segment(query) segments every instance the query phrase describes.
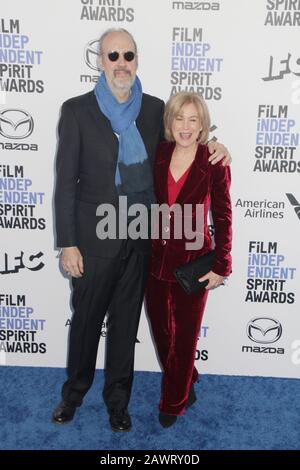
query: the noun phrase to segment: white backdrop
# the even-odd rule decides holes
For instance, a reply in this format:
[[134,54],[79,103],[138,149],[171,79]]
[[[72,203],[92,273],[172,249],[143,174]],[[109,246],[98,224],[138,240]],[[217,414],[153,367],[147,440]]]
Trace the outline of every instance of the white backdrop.
[[[203,93],[210,110],[213,126],[211,135],[228,146],[232,154],[232,200],[234,208],[233,273],[227,287],[211,292],[200,333],[196,358],[199,370],[204,373],[298,377],[300,369],[299,262],[300,200],[299,172],[300,92],[299,40],[300,4],[286,0],[227,0],[196,2],[164,0],[13,0],[1,0],[0,25],[0,294],[0,361],[2,365],[65,366],[67,339],[71,317],[69,280],[60,274],[53,234],[53,197],[56,130],[61,103],[68,98],[91,90],[97,77],[93,42],[110,26],[126,27],[134,36],[139,46],[139,73],[144,91],[166,100],[175,91],[190,89]],[[159,370],[146,319],[143,312],[136,349],[136,370]],[[104,344],[102,339],[98,364],[102,368]]]

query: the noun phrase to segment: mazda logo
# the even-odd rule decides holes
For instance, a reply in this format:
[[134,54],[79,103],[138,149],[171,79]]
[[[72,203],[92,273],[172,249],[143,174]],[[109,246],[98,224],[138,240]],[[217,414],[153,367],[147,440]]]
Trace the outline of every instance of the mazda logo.
[[261,317],[259,318],[255,318],[250,321],[247,326],[247,334],[250,340],[254,342],[259,343],[265,344],[272,343],[278,341],[282,334],[282,327],[279,321],[268,317]]
[[27,111],[18,109],[7,109],[0,112],[0,134],[4,137],[10,139],[24,139],[31,135],[33,131],[34,127],[34,122],[32,117]]
[[84,53],[84,59],[87,66],[93,70],[100,71],[100,70],[97,64],[98,53],[98,49],[99,41],[97,40],[92,40],[86,45]]

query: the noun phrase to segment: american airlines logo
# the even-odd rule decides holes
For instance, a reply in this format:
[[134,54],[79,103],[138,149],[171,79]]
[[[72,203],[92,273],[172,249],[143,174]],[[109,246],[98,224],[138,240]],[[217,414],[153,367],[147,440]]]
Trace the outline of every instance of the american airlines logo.
[[296,199],[293,194],[289,193],[286,193],[286,195],[290,203],[294,208],[294,210],[298,218],[300,219],[300,204]]

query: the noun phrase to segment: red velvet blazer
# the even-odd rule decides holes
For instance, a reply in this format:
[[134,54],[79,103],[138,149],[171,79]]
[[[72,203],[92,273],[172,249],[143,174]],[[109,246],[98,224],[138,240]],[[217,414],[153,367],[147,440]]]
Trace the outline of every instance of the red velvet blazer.
[[[232,218],[231,203],[229,191],[231,178],[230,173],[230,168],[221,164],[211,165],[208,161],[209,153],[207,145],[199,145],[194,162],[191,167],[187,178],[177,198],[176,203],[181,205],[192,204],[192,221],[194,225],[196,213],[196,204],[204,204],[204,225],[203,229],[204,241],[202,248],[197,250],[187,250],[185,244],[191,241],[185,238],[176,239],[172,236],[174,227],[174,215],[171,211],[169,218],[169,228],[164,229],[170,233],[170,239],[166,239],[162,236],[158,239],[152,239],[152,246],[151,274],[160,279],[175,282],[173,273],[175,268],[192,260],[204,254],[212,249],[212,241],[208,229],[207,219],[209,208],[211,208],[215,231],[216,257],[212,271],[225,277],[231,273],[231,252],[232,231],[231,226]],[[157,200],[158,204],[168,204],[168,171],[175,143],[163,142],[158,147],[154,168],[154,182]],[[183,212],[182,220],[183,224],[185,216]]]

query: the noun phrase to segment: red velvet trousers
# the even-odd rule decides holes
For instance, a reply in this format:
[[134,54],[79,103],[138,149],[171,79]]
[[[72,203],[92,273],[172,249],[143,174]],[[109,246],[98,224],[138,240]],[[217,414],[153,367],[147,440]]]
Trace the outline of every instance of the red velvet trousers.
[[208,291],[203,289],[192,295],[186,294],[179,284],[158,279],[150,274],[146,294],[146,306],[158,355],[160,360],[163,372],[159,410],[165,413],[175,415],[180,415],[184,413],[190,387],[198,378],[198,372],[194,365],[197,341],[207,297]]

